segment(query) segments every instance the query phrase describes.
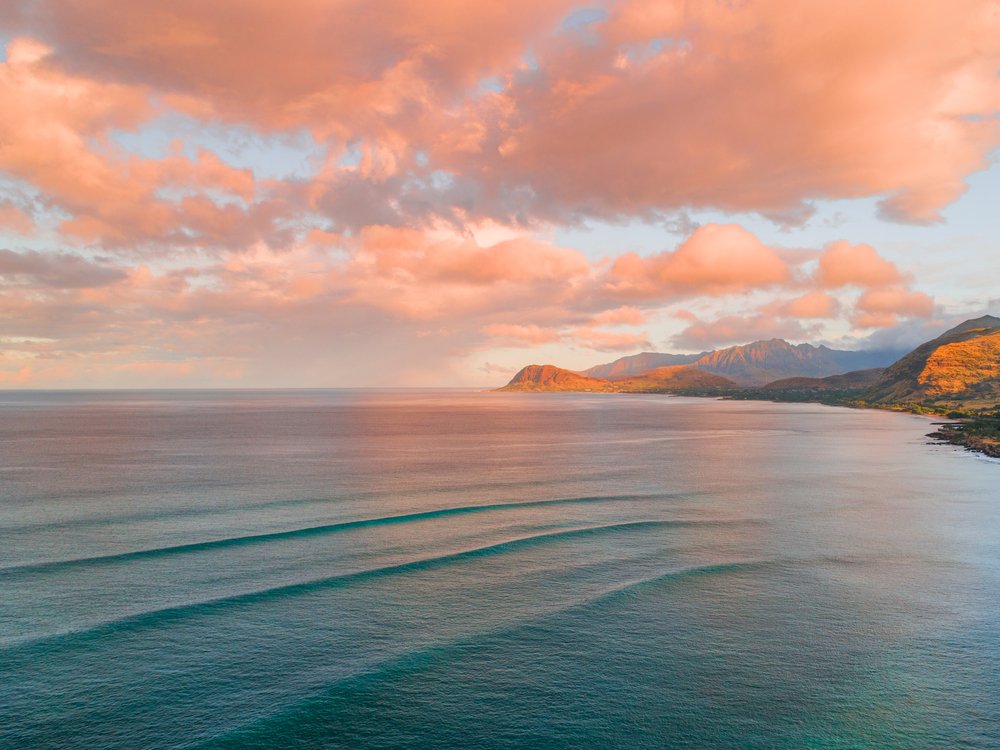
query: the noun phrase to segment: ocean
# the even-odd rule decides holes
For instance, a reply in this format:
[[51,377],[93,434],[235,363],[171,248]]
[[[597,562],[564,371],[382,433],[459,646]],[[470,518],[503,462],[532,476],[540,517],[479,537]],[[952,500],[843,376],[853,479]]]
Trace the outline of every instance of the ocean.
[[0,747],[9,750],[55,748],[672,748],[737,749],[1000,748],[1000,463],[928,441],[929,419],[910,415],[819,406],[636,395],[482,393],[470,391],[251,391],[0,392]]

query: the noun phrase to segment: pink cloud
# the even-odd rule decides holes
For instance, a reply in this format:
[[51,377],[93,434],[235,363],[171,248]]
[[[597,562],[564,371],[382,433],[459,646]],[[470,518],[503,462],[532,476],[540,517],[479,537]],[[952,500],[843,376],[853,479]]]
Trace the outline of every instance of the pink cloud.
[[310,126],[319,136],[345,140],[354,135],[384,136],[422,111],[458,98],[481,78],[510,68],[539,32],[552,30],[573,3],[567,1],[484,0],[473,5],[396,0],[375,4],[362,1],[291,0],[278,4],[264,0],[249,0],[236,7],[184,0],[165,5],[154,0],[137,0],[124,6],[111,0],[60,2],[43,0],[21,8],[16,24],[59,48],[60,61],[100,78],[140,82],[170,95],[199,116],[210,114],[234,122],[251,122],[266,130]]
[[564,308],[590,284],[591,266],[581,253],[527,237],[505,240],[481,247],[475,240],[446,232],[436,235],[411,229],[384,227],[368,227],[346,246],[353,255],[342,271],[343,282],[349,287],[347,298],[356,303],[374,306],[407,318],[426,319],[482,314],[487,311],[508,311],[530,309],[534,320],[565,316]]
[[933,299],[925,293],[909,290],[899,286],[871,289],[863,293],[857,301],[852,323],[859,328],[888,327],[896,324],[899,317],[910,318],[928,318],[933,314],[934,308]]
[[773,307],[774,312],[784,317],[788,317],[804,319],[828,319],[837,317],[840,312],[840,304],[835,298],[825,292],[818,290],[813,290],[801,296],[792,299],[786,302],[780,303]]
[[[65,229],[84,238],[122,244],[154,237],[181,244],[200,219],[163,198],[143,201],[144,210],[127,210],[124,195],[152,198],[185,171],[184,183],[246,197],[256,193],[245,176],[208,156],[194,160],[131,160],[93,146],[113,129],[134,130],[156,112],[182,111],[199,120],[267,134],[308,130],[330,157],[312,183],[270,185],[282,199],[278,224],[319,208],[335,227],[495,219],[518,225],[589,217],[651,216],[689,206],[760,212],[786,222],[804,219],[813,200],[877,196],[887,217],[916,222],[934,221],[1000,142],[996,72],[1000,65],[1000,19],[988,0],[905,2],[815,4],[793,13],[782,0],[735,3],[624,0],[608,5],[608,20],[589,25],[586,37],[556,30],[573,3],[562,0],[488,2],[460,5],[397,0],[385,3],[252,0],[238,7],[183,0],[175,3],[41,0],[9,9],[0,23],[24,38],[10,45],[0,97],[24,163],[8,155],[0,166],[54,197],[74,218]],[[350,146],[361,156],[355,164],[340,163]],[[259,234],[267,235],[268,221],[252,214]],[[222,219],[234,236],[228,247],[246,238]],[[66,169],[45,167],[42,152]],[[20,128],[28,120],[39,123],[38,133]],[[538,66],[523,63],[529,49]]]
[[509,324],[495,323],[483,327],[483,333],[495,340],[495,345],[518,347],[530,347],[561,341],[562,335],[557,330],[532,324]]
[[497,323],[484,326],[482,330],[491,340],[491,345],[519,348],[530,348],[547,344],[566,343],[597,351],[608,352],[631,351],[638,349],[651,347],[648,334],[610,331],[604,330],[591,326],[583,326],[575,328],[545,327],[532,324],[509,324]]
[[[581,253],[524,234],[487,241],[474,239],[486,216],[514,228],[595,216],[651,216],[686,205],[757,210],[788,219],[806,214],[808,199],[888,194],[887,212],[923,221],[962,190],[962,180],[996,141],[996,123],[976,115],[995,111],[996,30],[972,3],[912,7],[892,2],[880,10],[890,33],[877,40],[856,33],[873,11],[854,4],[795,13],[773,0],[756,6],[617,2],[587,40],[554,31],[572,3],[489,1],[461,6],[394,0],[383,4],[253,0],[236,10],[218,4],[41,0],[0,11],[0,22],[16,34],[0,67],[0,172],[61,221],[50,251],[0,251],[0,328],[21,347],[3,364],[10,378],[32,373],[45,382],[112,372],[116,377],[211,378],[251,370],[284,376],[282,357],[314,360],[320,378],[338,351],[363,353],[388,373],[413,368],[411,352],[446,358],[483,346],[483,336],[527,345],[554,342],[610,351],[648,346],[648,334],[607,328],[643,325],[651,309],[677,298],[801,290],[803,254],[767,246],[735,224],[702,226],[674,250],[594,265]],[[326,159],[309,179],[261,180],[209,150],[176,142],[163,158],[147,158],[119,146],[116,132],[140,133],[156,118],[180,112],[242,139],[309,130]],[[821,285],[895,289],[903,275],[868,246],[834,243],[819,260]],[[774,313],[802,319],[836,313],[829,295],[811,290]],[[883,299],[861,298],[859,315],[903,314],[916,293],[899,288],[901,313]],[[0,225],[21,233],[34,227],[22,205],[2,204]],[[735,323],[721,319],[689,333],[709,338],[735,334]],[[796,325],[759,317],[743,327],[748,336]],[[535,52],[538,68],[522,61],[528,47]],[[89,245],[77,254],[60,249],[70,243]],[[141,253],[147,266],[120,260]]]
[[643,325],[647,320],[647,315],[635,306],[623,306],[603,311],[592,318],[591,324],[596,326],[607,325]]
[[602,330],[594,327],[585,326],[574,330],[568,333],[567,338],[575,344],[595,351],[618,352],[625,352],[652,348],[648,333],[644,332],[640,333],[618,332]]
[[826,288],[834,288],[851,285],[862,287],[875,287],[902,283],[903,277],[896,265],[882,258],[872,246],[865,244],[851,244],[843,240],[828,243],[819,258],[819,267],[816,275],[819,285]]
[[776,338],[795,340],[806,340],[816,333],[815,327],[805,327],[799,321],[776,317],[762,313],[748,316],[725,316],[709,321],[698,321],[694,322],[673,338],[673,343],[682,349],[694,351],[704,350],[732,344],[742,344],[757,340]]
[[[41,192],[45,201],[69,215],[60,228],[66,239],[101,242],[111,246],[156,241],[182,245],[232,244],[246,236],[241,228],[255,219],[253,211],[217,203],[203,195],[208,192],[253,202],[256,187],[251,171],[227,166],[217,155],[201,149],[192,160],[180,152],[181,143],[166,158],[150,159],[128,154],[108,140],[112,130],[134,131],[155,114],[148,87],[95,80],[63,71],[54,64],[54,51],[33,41],[17,38],[8,44],[8,59],[0,64],[0,106],[6,114],[0,123],[0,171]],[[181,199],[164,197],[165,189],[181,193]]]
[[653,0],[614,3],[608,23],[593,28],[594,41],[586,48],[562,42],[540,50],[540,73],[513,76],[501,95],[474,104],[468,118],[494,124],[482,130],[478,146],[451,155],[442,143],[440,158],[459,174],[476,170],[485,179],[505,187],[530,186],[535,199],[555,214],[585,211],[613,217],[685,206],[710,206],[727,210],[753,210],[793,221],[808,214],[808,199],[884,196],[883,212],[896,219],[918,222],[937,220],[939,210],[962,194],[967,174],[986,167],[988,154],[1000,141],[995,71],[1000,67],[1000,21],[989,2],[923,2],[918,13],[904,0],[879,3],[878,9],[859,1],[810,6],[807,12],[789,12],[786,2],[664,4]]
[[[810,338],[820,329],[807,322],[834,312],[835,301],[823,288],[802,289],[809,280],[801,271],[812,256],[803,253],[798,266],[736,226],[703,226],[676,250],[638,260],[650,278],[622,276],[613,264],[589,262],[581,253],[532,237],[485,230],[482,240],[444,228],[422,231],[410,228],[370,227],[353,236],[326,235],[279,250],[263,244],[193,264],[181,256],[148,262],[83,254],[0,250],[0,334],[6,351],[0,370],[12,384],[161,384],[226,384],[230,373],[243,373],[246,382],[309,385],[352,382],[352,362],[372,363],[380,382],[433,382],[434,362],[454,362],[492,347],[564,346],[574,350],[625,352],[651,348],[649,332],[615,328],[645,325],[663,303],[675,297],[718,300],[720,294],[778,296],[751,314],[704,321],[688,310],[671,313],[689,324],[674,343],[695,350],[767,337]],[[911,316],[929,310],[926,295],[893,285],[867,289],[854,312],[858,325],[884,325],[891,316]],[[625,306],[613,283],[651,284],[659,296],[637,295]]]
[[35,225],[33,219],[22,209],[10,202],[0,202],[0,231],[7,231],[22,235],[30,235],[34,233],[35,229]]
[[484,248],[472,240],[457,240],[453,237],[437,240],[417,230],[385,227],[370,227],[362,232],[362,246],[377,262],[398,270],[404,269],[421,278],[475,285],[491,285],[499,282],[566,281],[576,276],[589,274],[589,264],[579,252],[524,237],[501,241]]
[[737,225],[712,225],[701,226],[674,251],[645,257],[632,253],[621,254],[613,263],[607,277],[606,286],[611,295],[637,299],[702,294],[714,295],[745,291],[780,284],[789,280],[791,275],[790,267],[774,250],[764,245],[751,233]]
[[[9,359],[0,353],[0,384],[6,387],[10,387],[25,386],[36,382],[35,374],[31,365],[20,365],[14,362],[12,367],[3,360]],[[7,367],[3,367],[6,363]]]
[[516,372],[517,368],[515,368],[487,361],[482,364],[479,368],[480,371],[489,375],[501,375],[508,378]]
[[17,252],[0,249],[0,290],[6,286],[23,286],[30,288],[37,286],[64,288],[90,288],[107,286],[125,279],[126,273],[120,269],[106,264],[94,262],[80,256],[67,253],[55,254],[32,251]]

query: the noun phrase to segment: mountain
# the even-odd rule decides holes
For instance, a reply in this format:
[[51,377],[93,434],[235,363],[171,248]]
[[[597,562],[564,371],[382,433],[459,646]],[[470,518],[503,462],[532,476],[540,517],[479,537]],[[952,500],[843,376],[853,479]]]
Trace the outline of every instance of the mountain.
[[735,387],[734,383],[726,378],[694,369],[689,365],[678,365],[656,368],[639,377],[613,382],[604,379],[594,378],[550,365],[529,365],[517,373],[508,384],[497,390],[506,391],[550,392],[557,391],[580,392],[656,392],[663,393],[682,392],[686,390],[726,389]]
[[619,381],[614,384],[623,392],[681,392],[694,389],[729,389],[737,387],[734,382],[721,376],[695,369],[689,365],[673,365],[654,369],[639,376]]
[[761,391],[788,391],[843,390],[867,388],[875,384],[884,372],[884,368],[874,368],[829,376],[823,378],[795,377],[782,379],[770,382],[761,387]]
[[891,363],[898,355],[883,351],[845,351],[807,344],[792,345],[782,339],[772,339],[720,350],[704,355],[693,363],[694,368],[726,377],[743,386],[760,386],[779,379],[794,377],[807,377],[820,378],[846,372],[885,366]]
[[634,376],[643,374],[659,367],[690,364],[706,354],[677,354],[650,352],[643,352],[639,354],[622,357],[610,363],[597,365],[582,371],[583,375],[612,381],[623,380]]
[[591,391],[608,392],[617,390],[612,384],[605,380],[589,377],[576,372],[550,365],[530,365],[523,368],[512,378],[510,382],[498,390],[505,391]]
[[[850,352],[803,344],[795,346],[777,338],[700,355],[692,362],[661,366],[623,378],[618,375],[666,358],[668,362],[683,356],[645,352],[579,373],[548,365],[531,365],[522,369],[501,391],[536,391],[668,393],[799,402],[810,401],[845,406],[870,406],[927,413],[953,412],[964,421],[943,426],[931,436],[1000,458],[1000,318],[989,315],[963,322],[882,369],[887,351]],[[587,375],[596,371],[617,378],[613,381]]]
[[974,330],[988,329],[1000,327],[1000,317],[989,315],[985,315],[978,318],[967,320],[942,334],[942,337],[963,333],[967,331]]
[[[755,342],[700,355],[692,362],[683,362],[692,355],[675,355],[646,352],[592,368],[582,373],[547,365],[531,365],[522,369],[501,391],[681,392],[759,389],[760,395],[781,393],[781,399],[814,398],[807,393],[824,390],[823,399],[878,406],[979,411],[1000,405],[1000,317],[985,316],[962,323],[890,364],[893,355],[883,350],[854,352],[807,344],[792,345],[781,339]],[[634,373],[652,363],[663,360],[674,363]],[[733,397],[756,397],[745,390]],[[587,373],[607,373],[614,381]]]
[[647,352],[620,358],[612,362],[593,366],[580,374],[617,382],[643,375],[659,367],[691,364],[698,370],[726,377],[741,386],[760,386],[775,380],[790,377],[807,377],[820,378],[836,374],[887,366],[896,360],[903,352],[881,350],[859,351],[845,351],[807,344],[792,345],[782,339],[772,339],[694,355]]
[[932,340],[921,345],[886,369],[879,380],[866,395],[866,401],[880,405],[913,405],[963,407],[974,409],[995,407],[1000,401],[1000,317],[984,316],[963,323]]

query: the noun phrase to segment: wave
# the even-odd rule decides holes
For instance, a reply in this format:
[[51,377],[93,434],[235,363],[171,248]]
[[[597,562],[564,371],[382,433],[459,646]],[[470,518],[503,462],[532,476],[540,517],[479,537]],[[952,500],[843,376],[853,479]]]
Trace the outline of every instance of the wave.
[[979,452],[967,451],[970,453],[978,460],[990,463],[1000,463],[1000,458],[994,457]]
[[[62,529],[109,525],[137,521],[153,521],[170,518],[219,514],[236,511],[261,510],[302,505],[326,503],[343,499],[324,497],[297,497],[295,498],[284,498],[227,506],[206,506],[180,508],[171,510],[163,509],[109,516],[88,516],[48,521],[40,523],[29,523],[4,527],[4,532],[15,532],[20,533],[58,530]],[[104,497],[103,493],[95,490],[87,493],[77,493],[75,497]],[[350,499],[358,499],[357,495]]]
[[733,561],[675,569],[616,585],[567,605],[532,616],[528,616],[511,625],[468,634],[460,638],[405,652],[391,658],[370,665],[363,670],[336,680],[324,686],[319,693],[305,698],[268,716],[256,719],[199,743],[195,747],[208,749],[223,743],[235,742],[237,746],[244,746],[242,740],[280,735],[285,742],[293,741],[296,729],[309,723],[302,716],[324,716],[328,712],[312,710],[355,685],[389,679],[399,675],[418,671],[430,665],[447,659],[449,653],[473,645],[480,650],[485,640],[511,637],[542,622],[587,609],[612,599],[686,580],[731,574],[752,573],[763,569],[787,567],[814,562],[831,562],[830,558],[797,559],[792,557]]
[[[301,505],[334,503],[364,499],[375,500],[385,497],[385,492],[371,490],[367,491],[354,491],[344,496],[311,496],[273,499],[222,506],[192,506],[170,509],[159,509],[108,516],[87,516],[8,526],[4,527],[4,532],[23,532],[46,531],[85,526],[102,526],[134,521],[152,521],[168,518],[210,515],[261,509],[291,507]],[[457,490],[470,494],[482,491],[502,489],[514,490],[539,484],[534,480],[491,481],[469,482],[458,486],[411,488],[415,494],[420,495],[446,490],[452,491]],[[606,479],[618,476],[621,470],[603,470],[574,475],[573,481]],[[634,494],[629,497],[691,497],[708,494],[702,491],[693,491],[685,494],[673,493]],[[75,497],[80,498],[88,497],[103,498],[104,494],[99,489],[87,492],[77,491]]]
[[[88,565],[115,563],[194,552],[330,534],[361,528],[443,518],[448,516],[511,509],[551,506],[581,503],[616,502],[635,499],[642,496],[592,496],[583,497],[460,506],[403,514],[347,521],[258,534],[246,535],[168,546],[128,551],[119,553],[15,565],[0,568],[0,575],[51,572]],[[679,521],[675,523],[705,523]]]
[[[385,496],[384,492],[369,491],[365,492],[352,492],[350,496],[336,497],[305,497],[283,498],[222,506],[200,506],[171,509],[161,509],[110,516],[89,516],[5,526],[3,531],[21,533],[85,527],[114,525],[129,522],[155,521],[170,518],[197,517],[216,514],[221,515],[228,513],[291,507],[304,505],[338,503],[360,500],[377,500]],[[438,488],[434,487],[420,489],[416,494],[422,495],[445,489],[452,490],[457,489],[469,494],[485,490],[508,489],[512,490],[538,484],[533,481],[509,481],[505,482],[480,482],[464,484],[459,487]],[[639,493],[607,498],[616,499],[693,498],[707,493],[697,491],[683,493]],[[614,472],[595,472],[579,478],[598,479],[612,476]],[[87,493],[96,497],[100,492]]]
[[[485,546],[465,549],[443,555],[314,579],[147,611],[104,622],[78,630],[72,630],[10,643],[6,650],[39,647],[47,649],[67,640],[79,638],[97,638],[146,626],[160,625],[188,617],[234,606],[263,602],[405,573],[429,570],[465,560],[502,554],[509,551],[544,543],[613,532],[653,528],[685,527],[705,524],[695,521],[643,520],[596,526],[582,527],[509,539]],[[714,525],[720,522],[703,522]]]

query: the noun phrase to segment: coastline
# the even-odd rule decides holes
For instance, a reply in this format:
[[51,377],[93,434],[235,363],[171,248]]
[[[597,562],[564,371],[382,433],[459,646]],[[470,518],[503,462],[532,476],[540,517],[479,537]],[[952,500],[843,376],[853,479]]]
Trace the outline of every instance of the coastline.
[[925,435],[936,441],[963,448],[967,451],[1000,460],[1000,417],[990,417],[962,414],[951,411],[937,411],[923,405],[881,405],[863,401],[859,391],[832,393],[827,391],[824,398],[815,393],[808,397],[802,392],[775,392],[767,396],[750,389],[726,392],[720,389],[680,389],[669,391],[643,391],[629,392],[561,389],[557,390],[534,390],[508,391],[502,387],[490,392],[551,393],[581,393],[612,396],[621,393],[640,393],[682,396],[723,400],[765,401],[773,403],[812,403],[843,408],[880,410],[911,414],[944,421],[931,423],[940,428]]
[[[744,390],[738,393],[716,396],[725,400],[756,400],[777,403],[813,403],[859,409],[869,409],[907,413],[939,420],[950,420],[934,423],[940,428],[925,435],[939,442],[961,447],[970,452],[981,454],[994,459],[1000,459],[1000,415],[992,417],[980,414],[971,414],[947,410],[938,411],[919,404],[882,404],[867,402],[859,398],[860,392],[826,393],[826,399],[814,393],[811,398],[801,392],[794,394],[778,392],[771,397],[765,397],[758,393]],[[710,397],[709,394],[688,394],[683,395]]]
[[[938,423],[940,428],[931,433],[928,433],[927,437],[953,445],[963,447],[968,451],[982,454],[995,459],[1000,459],[1000,440],[994,437],[986,436],[979,434],[987,420],[971,420],[942,423]],[[996,427],[992,425],[986,425],[992,432],[996,432]]]
[[950,420],[946,422],[933,422],[939,428],[925,435],[936,441],[964,448],[968,452],[976,453],[1000,460],[1000,418],[975,415],[965,415],[959,416],[953,411],[934,411],[920,405],[881,405],[864,402],[847,400],[839,401],[836,397],[828,399],[757,398],[744,396],[742,400],[765,400],[774,403],[813,403],[859,409],[869,409],[907,413],[939,420]]

